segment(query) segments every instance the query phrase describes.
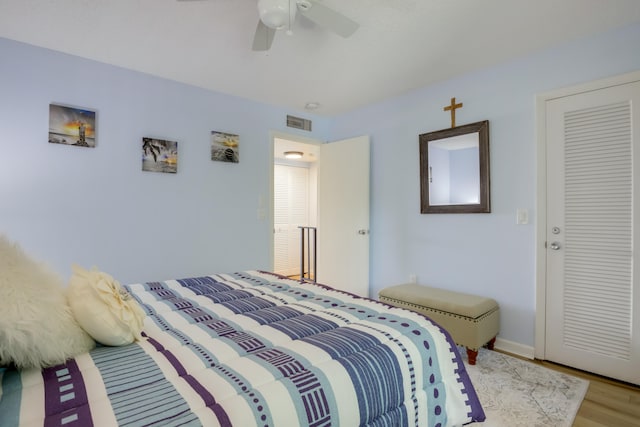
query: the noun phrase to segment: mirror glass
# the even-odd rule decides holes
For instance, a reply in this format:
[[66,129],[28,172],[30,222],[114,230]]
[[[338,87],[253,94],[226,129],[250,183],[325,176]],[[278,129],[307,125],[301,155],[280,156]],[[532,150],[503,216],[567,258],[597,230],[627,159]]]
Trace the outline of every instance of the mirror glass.
[[488,121],[484,121],[420,135],[421,191],[421,213],[490,213],[489,187],[489,146]]

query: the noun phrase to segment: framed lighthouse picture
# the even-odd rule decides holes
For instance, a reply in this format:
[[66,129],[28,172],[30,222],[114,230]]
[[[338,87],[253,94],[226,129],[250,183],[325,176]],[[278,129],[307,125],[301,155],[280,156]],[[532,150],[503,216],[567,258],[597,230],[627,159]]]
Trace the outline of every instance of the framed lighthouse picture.
[[89,109],[56,104],[49,104],[49,135],[48,139],[49,143],[53,143],[92,148],[96,146],[96,112]]

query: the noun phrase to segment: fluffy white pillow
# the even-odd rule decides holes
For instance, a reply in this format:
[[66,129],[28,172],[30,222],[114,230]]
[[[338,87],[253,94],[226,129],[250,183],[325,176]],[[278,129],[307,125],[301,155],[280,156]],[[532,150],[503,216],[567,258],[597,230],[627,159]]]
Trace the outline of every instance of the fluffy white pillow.
[[66,300],[62,279],[44,265],[32,259],[16,244],[11,242],[4,236],[0,235],[0,365],[14,364],[20,368],[38,368],[56,365],[64,362],[68,359],[92,349],[96,344],[76,322]]
[[73,274],[70,280],[67,292],[67,298],[76,319],[83,329],[97,341],[105,345],[118,346],[129,344],[140,338],[145,314],[134,299],[127,292],[113,277],[106,273],[93,269],[89,271],[77,266],[73,266]]

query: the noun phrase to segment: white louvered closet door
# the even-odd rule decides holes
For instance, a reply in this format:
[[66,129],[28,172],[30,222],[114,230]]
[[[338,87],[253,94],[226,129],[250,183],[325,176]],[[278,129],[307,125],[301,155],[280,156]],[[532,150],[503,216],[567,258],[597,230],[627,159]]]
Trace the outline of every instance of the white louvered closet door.
[[634,253],[634,248],[640,241],[640,171],[638,162],[640,121],[640,81],[564,97],[547,101],[547,229],[546,326],[545,359],[640,385],[640,318],[639,253]]

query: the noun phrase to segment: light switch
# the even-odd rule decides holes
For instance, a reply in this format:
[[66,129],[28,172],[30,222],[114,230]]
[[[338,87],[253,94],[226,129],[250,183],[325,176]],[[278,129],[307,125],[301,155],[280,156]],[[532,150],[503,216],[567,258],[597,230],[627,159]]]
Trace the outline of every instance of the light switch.
[[528,210],[524,208],[518,208],[517,211],[517,219],[516,223],[519,225],[525,225],[529,223],[528,212]]

